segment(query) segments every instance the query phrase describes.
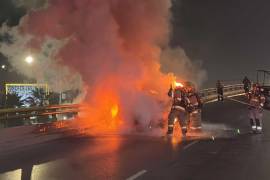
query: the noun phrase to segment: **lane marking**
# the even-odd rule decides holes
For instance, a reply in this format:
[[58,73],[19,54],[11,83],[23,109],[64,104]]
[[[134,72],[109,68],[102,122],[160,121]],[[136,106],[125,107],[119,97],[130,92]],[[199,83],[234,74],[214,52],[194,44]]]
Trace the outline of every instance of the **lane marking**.
[[227,96],[229,98],[240,96],[242,96],[246,94],[247,93],[243,93],[239,94]]
[[199,142],[198,140],[196,141],[195,141],[187,145],[183,148],[185,150],[189,148]]
[[134,180],[141,176],[147,172],[146,170],[142,170],[137,173],[133,175],[126,179],[127,180]]
[[[224,96],[224,99],[229,98],[241,96],[245,95],[245,93],[241,93],[239,94],[227,96]],[[219,100],[216,98],[214,99],[206,102],[203,104],[207,104],[216,102]]]
[[244,105],[250,106],[250,104],[242,101],[231,98],[227,98],[227,99]]
[[208,101],[203,104],[206,104],[213,103],[218,101],[218,99],[213,99],[215,100]]

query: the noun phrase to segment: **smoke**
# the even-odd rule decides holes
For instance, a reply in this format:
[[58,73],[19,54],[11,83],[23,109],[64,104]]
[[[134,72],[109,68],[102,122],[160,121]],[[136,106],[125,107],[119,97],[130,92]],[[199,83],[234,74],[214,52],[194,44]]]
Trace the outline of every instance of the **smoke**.
[[[6,56],[16,72],[18,72],[30,78],[35,79],[39,83],[48,83],[51,89],[58,92],[66,90],[75,89],[81,89],[82,87],[81,76],[77,73],[73,73],[71,74],[69,69],[67,66],[59,65],[57,61],[56,56],[59,50],[66,44],[66,40],[58,40],[50,38],[46,38],[42,43],[39,49],[32,48],[29,44],[33,38],[33,36],[29,34],[23,35],[19,32],[18,27],[8,27],[5,23],[0,30],[0,34],[9,34],[10,39],[5,43],[1,43],[0,47],[0,51]],[[34,58],[34,62],[32,64],[28,64],[25,60],[25,58],[30,55]]]
[[[199,85],[205,77],[205,72],[200,69],[200,65],[193,64],[186,56],[181,48],[173,49],[169,48],[170,26],[170,15],[171,0],[82,0],[78,1],[72,0],[49,0],[47,8],[30,11],[21,21],[18,27],[11,28],[6,31],[12,35],[14,43],[1,45],[0,49],[9,59],[13,66],[20,72],[30,77],[34,77],[41,81],[47,82],[55,88],[59,86],[65,89],[71,86],[80,87],[81,83],[85,93],[83,103],[88,106],[81,115],[80,122],[93,126],[96,130],[107,129],[127,130],[134,126],[140,129],[146,127],[152,123],[157,123],[164,118],[165,112],[164,103],[168,101],[166,93],[176,74],[178,79],[194,81]],[[29,52],[35,56],[37,60],[31,72],[21,60]],[[116,115],[111,115],[112,107],[117,107]],[[7,29],[4,24],[2,30]]]
[[28,10],[30,10],[42,8],[46,8],[48,5],[47,3],[49,2],[46,0],[11,0],[13,4],[17,7],[22,7]]
[[179,47],[174,49],[168,48],[163,51],[162,51],[160,59],[161,63],[161,71],[167,73],[172,72],[177,76],[181,77],[183,79],[188,80],[194,83],[195,83],[198,88],[201,87],[203,82],[207,79],[207,75],[206,71],[202,68],[201,62],[197,61],[198,62],[192,62],[187,56],[184,50]]

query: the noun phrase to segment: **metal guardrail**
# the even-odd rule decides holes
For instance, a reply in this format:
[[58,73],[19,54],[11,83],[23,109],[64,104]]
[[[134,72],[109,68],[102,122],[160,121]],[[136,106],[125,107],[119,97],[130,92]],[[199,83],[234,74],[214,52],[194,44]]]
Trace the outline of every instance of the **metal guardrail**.
[[51,111],[59,109],[74,109],[79,108],[79,105],[77,104],[72,104],[68,105],[62,105],[46,106],[38,107],[22,108],[14,108],[4,109],[0,109],[0,115],[3,114],[12,113],[29,112],[34,112],[47,111]]
[[[235,84],[231,85],[228,85],[224,86],[223,90],[224,94],[224,96],[228,96],[237,95],[243,93],[244,93],[244,89],[243,84]],[[200,95],[202,98],[204,102],[210,101],[217,98],[217,88],[207,88],[209,89],[204,89],[200,91],[199,90]]]
[[[40,107],[20,108],[0,109],[0,127],[10,127],[19,125],[24,124],[31,124],[32,119],[38,119],[38,118],[42,119],[43,124],[44,123],[49,123],[53,121],[57,121],[56,115],[65,115],[70,114],[74,115],[78,114],[80,105],[76,104],[71,104],[69,105],[60,105],[50,106]],[[50,116],[55,116],[55,119],[51,118],[53,119],[47,118]],[[38,122],[34,122],[36,123],[40,123],[36,120],[33,120]]]
[[[40,107],[22,108],[2,109],[0,109],[0,122],[2,121],[6,121],[14,119],[20,119],[25,121],[30,120],[30,117],[37,117],[53,115],[65,114],[72,113],[77,114],[80,110],[80,105],[78,104],[71,104],[69,105],[60,105],[50,106]],[[241,84],[236,84],[232,85],[228,85],[224,86],[224,95],[227,96],[232,95],[236,95],[244,92],[243,85]],[[208,102],[217,98],[217,89],[215,88],[207,88],[209,89],[204,89],[200,91],[199,92],[204,102]]]

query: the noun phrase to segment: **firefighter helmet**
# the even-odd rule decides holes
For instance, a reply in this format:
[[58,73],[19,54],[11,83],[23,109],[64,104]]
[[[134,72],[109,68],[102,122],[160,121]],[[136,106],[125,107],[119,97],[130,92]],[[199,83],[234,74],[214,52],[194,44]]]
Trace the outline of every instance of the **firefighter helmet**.
[[195,90],[195,86],[192,82],[188,81],[187,80],[184,84],[185,90],[188,92],[194,92]]

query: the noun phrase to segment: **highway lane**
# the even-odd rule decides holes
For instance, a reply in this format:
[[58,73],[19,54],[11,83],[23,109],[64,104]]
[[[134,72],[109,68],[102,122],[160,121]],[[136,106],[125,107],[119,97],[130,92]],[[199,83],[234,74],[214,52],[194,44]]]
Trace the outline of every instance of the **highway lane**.
[[[213,140],[211,137],[202,139],[194,139],[183,142],[176,138],[170,139],[159,137],[132,135],[108,135],[92,137],[77,137],[58,140],[23,149],[16,152],[0,155],[0,179],[21,179],[25,180],[34,179],[44,180],[53,179],[130,179],[182,179],[186,180],[237,179],[269,179],[270,175],[268,168],[270,164],[270,132],[269,112],[265,112],[264,130],[266,131],[261,135],[253,135],[247,133],[249,129],[247,116],[246,115],[247,110],[245,106],[231,101],[226,101],[223,103],[217,102],[205,105],[203,115],[204,127],[208,134],[219,132],[219,136]],[[236,129],[240,129],[244,134],[237,135]]]

